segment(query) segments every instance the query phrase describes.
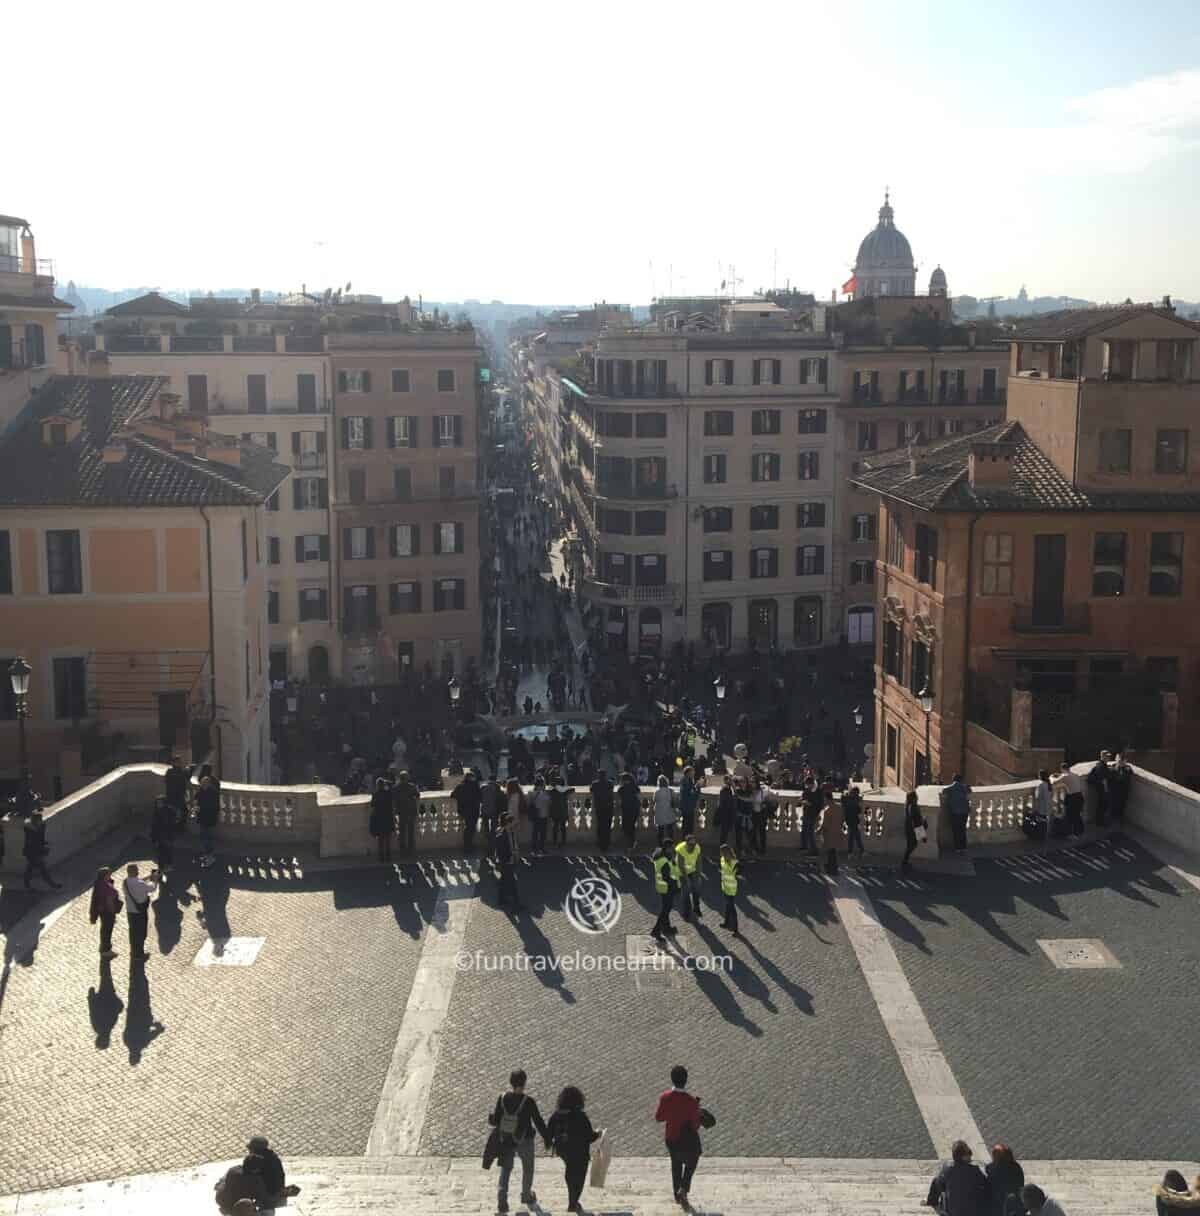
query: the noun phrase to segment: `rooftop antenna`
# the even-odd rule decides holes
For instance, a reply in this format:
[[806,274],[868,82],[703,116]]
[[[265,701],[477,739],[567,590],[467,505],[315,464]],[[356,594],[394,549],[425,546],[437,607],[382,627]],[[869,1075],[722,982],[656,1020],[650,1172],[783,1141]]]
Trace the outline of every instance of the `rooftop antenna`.
[[773,267],[772,290],[777,291],[777,247],[773,252]]

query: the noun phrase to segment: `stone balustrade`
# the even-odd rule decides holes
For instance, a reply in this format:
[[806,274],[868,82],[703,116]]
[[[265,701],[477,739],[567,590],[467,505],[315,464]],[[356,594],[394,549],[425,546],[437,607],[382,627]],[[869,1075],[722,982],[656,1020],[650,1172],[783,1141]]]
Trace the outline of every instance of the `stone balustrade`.
[[[367,795],[344,796],[328,785],[270,786],[222,783],[218,842],[225,847],[317,851],[321,857],[366,857],[376,853],[368,828],[370,805]],[[145,834],[155,796],[163,790],[164,765],[145,764],[120,767],[46,809],[46,820],[51,862],[59,861],[122,826]],[[1136,767],[1126,814],[1130,822],[1177,845],[1200,852],[1200,795]],[[1036,781],[974,788],[971,795],[970,840],[973,845],[1021,842],[1023,814],[1032,804]],[[898,789],[863,789],[862,831],[868,852],[885,859],[899,859],[904,853],[904,792]],[[453,800],[447,791],[427,791],[421,795],[417,834],[419,852],[459,849],[462,829]],[[780,809],[767,825],[767,847],[774,852],[796,851],[801,838],[802,804],[800,791],[775,791]],[[917,797],[930,831],[914,855],[917,860],[937,858],[950,833],[940,806],[941,786],[921,786]],[[587,847],[595,841],[596,824],[588,789],[572,788],[568,802],[568,846]],[[696,831],[703,844],[717,844],[715,816],[720,786],[703,787],[697,810]],[[21,821],[4,821],[5,874],[19,873],[23,866]],[[641,787],[637,846],[652,849],[656,835],[653,819],[653,787]],[[1090,762],[1074,766],[1074,772],[1086,778]],[[615,816],[614,840],[620,840],[620,815]],[[521,838],[528,839],[528,825],[521,823]]]

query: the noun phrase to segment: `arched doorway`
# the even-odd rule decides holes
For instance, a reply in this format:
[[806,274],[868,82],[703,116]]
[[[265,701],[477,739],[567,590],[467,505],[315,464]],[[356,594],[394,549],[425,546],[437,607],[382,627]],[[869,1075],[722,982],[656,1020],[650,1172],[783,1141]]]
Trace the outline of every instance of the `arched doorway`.
[[730,649],[732,628],[732,612],[730,603],[706,603],[702,606],[701,623],[701,632],[706,645],[711,649],[724,651]]
[[768,648],[776,644],[777,638],[777,604],[774,599],[750,600],[748,612],[749,637],[757,647]]
[[311,684],[327,684],[330,677],[329,657],[327,648],[323,645],[318,644],[311,647],[308,654],[308,679]]

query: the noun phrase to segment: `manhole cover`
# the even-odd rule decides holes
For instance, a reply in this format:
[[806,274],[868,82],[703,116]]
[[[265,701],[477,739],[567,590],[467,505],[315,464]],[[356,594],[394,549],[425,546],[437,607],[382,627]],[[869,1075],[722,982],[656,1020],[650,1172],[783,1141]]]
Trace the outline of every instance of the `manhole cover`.
[[265,941],[263,937],[231,937],[206,940],[194,960],[195,966],[248,966],[254,963]]
[[1057,969],[1091,969],[1120,968],[1121,964],[1100,939],[1038,939],[1038,943]]

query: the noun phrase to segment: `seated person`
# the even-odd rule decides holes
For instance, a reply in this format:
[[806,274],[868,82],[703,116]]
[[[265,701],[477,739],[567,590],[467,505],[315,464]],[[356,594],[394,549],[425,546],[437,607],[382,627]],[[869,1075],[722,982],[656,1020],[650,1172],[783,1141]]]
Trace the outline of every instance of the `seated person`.
[[263,1178],[268,1194],[276,1205],[286,1198],[299,1195],[301,1187],[286,1184],[285,1173],[281,1159],[269,1146],[268,1138],[261,1136],[251,1137],[246,1151],[263,1159]]
[[[244,1212],[272,1207],[271,1199],[265,1184],[263,1174],[264,1160],[255,1154],[247,1155],[241,1164],[232,1166],[214,1187],[216,1203],[223,1216],[240,1216]],[[255,1207],[249,1208],[246,1203],[252,1203]]]

